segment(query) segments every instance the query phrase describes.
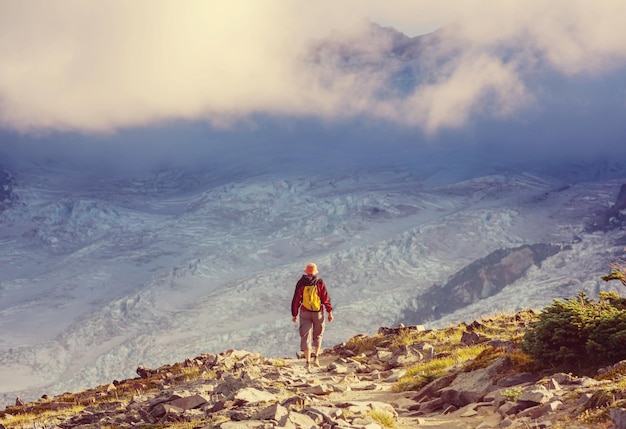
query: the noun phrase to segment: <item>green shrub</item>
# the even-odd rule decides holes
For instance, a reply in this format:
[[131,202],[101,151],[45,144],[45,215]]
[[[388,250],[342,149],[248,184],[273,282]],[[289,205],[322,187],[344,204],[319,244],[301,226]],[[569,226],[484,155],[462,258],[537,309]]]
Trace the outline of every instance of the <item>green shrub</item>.
[[603,291],[599,293],[599,298],[610,303],[614,307],[622,310],[626,310],[626,299],[619,296],[617,292],[611,291],[613,292],[607,292]]
[[599,302],[590,300],[582,291],[576,299],[554,300],[553,305],[546,307],[539,315],[537,320],[530,325],[525,334],[521,346],[522,350],[533,358],[541,365],[576,372],[585,372],[592,368],[613,363],[626,357],[626,350],[623,346],[626,340],[626,312],[623,308],[622,301],[611,294],[602,294]]
[[523,392],[523,387],[519,386],[515,386],[517,387],[512,387],[507,389],[503,389],[500,393],[509,401],[516,401]]

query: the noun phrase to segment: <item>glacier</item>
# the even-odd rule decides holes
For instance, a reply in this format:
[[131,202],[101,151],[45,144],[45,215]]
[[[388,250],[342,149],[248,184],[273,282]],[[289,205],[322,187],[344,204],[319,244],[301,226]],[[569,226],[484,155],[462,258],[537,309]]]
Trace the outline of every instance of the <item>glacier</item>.
[[291,322],[290,305],[293,289],[307,261],[316,262],[328,286],[335,309],[335,320],[328,324],[323,346],[330,347],[360,333],[374,334],[379,327],[400,324],[403,312],[434,284],[442,284],[462,268],[494,251],[532,243],[562,244],[568,246],[497,293],[429,323],[433,328],[519,308],[538,308],[582,290],[593,296],[601,290],[619,290],[620,286],[601,281],[610,263],[623,256],[622,229],[586,233],[585,226],[598,212],[609,208],[626,176],[626,164],[574,165],[567,171],[469,171],[446,160],[438,168],[431,159],[412,167],[392,166],[317,174],[242,174],[229,177],[208,170],[189,172],[171,168],[146,176],[97,178],[83,172],[43,164],[16,172],[16,202],[0,213],[0,388],[0,397],[9,405],[17,396],[30,401],[40,396],[88,388],[117,379],[134,377],[137,366],[155,367],[205,353],[244,349],[276,357],[295,355],[298,345],[297,326]]

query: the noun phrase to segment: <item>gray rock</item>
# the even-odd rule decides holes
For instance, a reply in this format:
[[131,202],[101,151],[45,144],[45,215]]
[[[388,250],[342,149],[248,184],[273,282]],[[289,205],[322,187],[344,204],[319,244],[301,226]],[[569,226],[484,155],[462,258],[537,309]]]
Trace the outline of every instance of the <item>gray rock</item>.
[[183,418],[187,421],[199,420],[205,417],[206,413],[203,411],[199,409],[188,409],[190,410],[185,410],[183,413]]
[[351,391],[352,389],[349,385],[341,384],[333,384],[332,387],[333,391],[336,392],[341,393],[345,393]]
[[562,408],[563,404],[561,401],[554,401],[541,405],[531,407],[518,413],[517,417],[529,417],[532,419],[536,420],[546,416]]
[[277,403],[265,408],[256,413],[253,418],[256,420],[272,420],[279,421],[289,413],[289,410],[285,407],[278,403]]
[[489,346],[496,348],[501,348],[505,349],[506,352],[509,353],[514,350],[515,347],[513,342],[506,340],[496,339],[495,339],[488,341],[486,344]]
[[524,384],[529,383],[533,383],[537,382],[540,378],[540,376],[536,374],[525,372],[520,373],[516,373],[501,379],[496,382],[496,385],[500,387],[510,387]]
[[390,375],[383,379],[384,382],[393,383],[397,382],[397,381],[405,375],[406,375],[407,371],[406,369],[402,368],[395,368],[391,370],[391,375]]
[[527,402],[532,402],[536,404],[544,404],[550,401],[554,394],[550,391],[541,386],[532,386],[524,389],[520,395],[517,399],[518,401]]
[[376,353],[376,357],[380,360],[385,362],[391,359],[391,358],[393,354],[392,352],[386,349],[378,349]]
[[546,386],[547,389],[550,390],[557,391],[561,391],[562,389],[560,385],[556,379],[552,378],[550,378]]
[[292,427],[306,429],[315,429],[319,428],[316,422],[308,415],[292,411],[288,415],[284,416],[279,422],[279,426]]
[[610,410],[610,414],[611,420],[615,429],[626,429],[626,408],[614,408]]
[[449,386],[440,390],[439,392],[443,401],[450,404],[460,407],[475,402],[479,402],[489,392],[495,389],[494,382],[494,375],[499,372],[510,367],[510,362],[508,358],[500,358],[488,367],[465,373],[460,373]]
[[396,328],[390,327],[379,327],[378,332],[379,335],[397,335],[400,331],[422,332],[426,331],[424,325],[418,325],[404,326],[403,324],[399,324]]
[[181,408],[184,410],[189,410],[200,406],[209,403],[208,399],[201,395],[194,395],[190,396],[173,400],[173,401],[168,402],[168,404],[177,407]]
[[496,413],[483,418],[485,419],[474,429],[486,429],[499,428],[502,426],[500,426],[503,420],[502,416]]
[[319,424],[324,422],[329,424],[333,422],[338,419],[343,417],[343,411],[338,408],[327,406],[310,406],[305,409],[304,413],[311,417],[315,421]]
[[158,419],[162,419],[166,416],[172,416],[176,417],[182,415],[184,411],[182,408],[176,407],[165,403],[161,403],[152,408],[150,412],[152,416]]
[[155,371],[143,366],[139,366],[136,370],[136,373],[142,378],[147,378],[155,374]]
[[255,420],[248,420],[244,421],[231,421],[223,423],[219,426],[222,429],[269,429],[273,428],[273,424],[261,421]]
[[478,415],[477,408],[478,404],[476,403],[472,403],[460,408],[454,414],[460,417],[472,417]]
[[388,361],[388,364],[393,367],[399,367],[409,365],[423,360],[423,355],[418,349],[407,346],[402,346],[395,350],[392,356]]
[[586,376],[584,377],[583,377],[578,380],[578,384],[582,387],[588,388],[590,387],[594,387],[601,383],[596,380]]
[[418,403],[413,404],[415,405],[411,405],[406,409],[413,411],[419,411],[424,414],[431,413],[442,408],[444,404],[441,398],[436,398],[429,401]]
[[498,411],[503,417],[508,416],[512,416],[516,415],[522,411],[526,409],[536,405],[535,403],[531,402],[522,402],[517,401],[513,402],[506,402],[499,407]]
[[475,344],[479,342],[480,338],[479,334],[475,332],[470,332],[466,331],[462,333],[461,342],[461,343],[466,345],[469,346]]
[[352,372],[348,367],[348,366],[333,362],[334,363],[332,363],[328,365],[328,369],[332,372],[336,374],[348,374]]
[[421,349],[425,357],[432,359],[435,355],[435,348],[432,344],[428,343],[424,343],[420,345],[420,349]]
[[334,388],[332,386],[325,384],[320,384],[318,385],[303,389],[304,392],[307,393],[314,395],[327,395],[333,392],[334,392]]
[[181,393],[163,392],[161,395],[157,396],[151,400],[148,404],[147,408],[150,410],[160,404],[168,403],[178,399],[184,398],[185,396],[189,396],[189,392]]
[[275,395],[271,393],[253,388],[244,388],[239,391],[235,394],[234,399],[248,403],[255,403],[275,401],[277,399]]
[[431,382],[418,391],[417,395],[412,398],[416,401],[420,401],[425,398],[432,398],[439,395],[439,391],[451,385],[454,380],[457,376],[457,374],[451,374],[436,379]]
[[244,381],[228,373],[222,376],[222,381],[214,388],[214,392],[225,396],[229,396],[233,394],[246,386]]
[[503,429],[511,427],[514,423],[512,419],[509,417],[504,417],[499,426],[499,428]]
[[622,360],[612,365],[602,368],[598,369],[597,372],[599,374],[604,374],[610,371],[614,370],[619,369],[622,367],[626,366],[626,360]]
[[561,385],[569,385],[578,384],[578,378],[570,374],[562,373],[555,373],[557,374],[553,374],[551,378],[558,382]]
[[386,412],[390,414],[394,417],[397,417],[397,411],[393,407],[393,406],[387,403],[374,401],[348,401],[348,402],[337,404],[338,407],[347,409],[349,413],[360,415],[363,414],[367,414],[371,410],[377,410]]
[[593,394],[591,393],[583,393],[578,399],[575,404],[577,405],[575,406],[580,406],[586,404],[593,396]]

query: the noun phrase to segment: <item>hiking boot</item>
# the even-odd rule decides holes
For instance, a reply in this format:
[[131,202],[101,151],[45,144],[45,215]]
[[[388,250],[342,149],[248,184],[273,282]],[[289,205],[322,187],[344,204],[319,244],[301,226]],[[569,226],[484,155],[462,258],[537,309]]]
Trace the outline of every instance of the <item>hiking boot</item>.
[[320,367],[320,364],[318,359],[316,357],[313,363],[314,366],[316,367]]
[[305,368],[308,369],[310,368],[311,364],[309,361],[306,361]]

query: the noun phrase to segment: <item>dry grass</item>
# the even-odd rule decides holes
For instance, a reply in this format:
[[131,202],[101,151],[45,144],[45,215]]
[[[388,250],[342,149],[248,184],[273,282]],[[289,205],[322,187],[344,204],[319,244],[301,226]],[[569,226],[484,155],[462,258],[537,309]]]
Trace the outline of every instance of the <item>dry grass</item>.
[[277,359],[274,359],[270,360],[272,366],[279,368],[283,368],[288,366],[288,365],[285,359],[275,358]]
[[353,352],[358,355],[369,351],[373,351],[386,339],[380,335],[373,336],[357,335],[357,336],[350,338],[346,343],[345,347]]
[[509,352],[504,347],[492,347],[483,342],[469,346],[464,345],[461,341],[464,332],[470,330],[478,334],[485,342],[489,339],[498,339],[504,341],[509,341],[514,345],[520,341],[528,323],[535,319],[535,312],[527,309],[516,314],[500,313],[483,317],[471,325],[461,324],[454,326],[449,326],[443,329],[421,332],[400,332],[397,337],[391,340],[394,345],[409,345],[417,343],[428,343],[435,347],[435,358],[417,363],[409,367],[405,376],[401,378],[394,387],[394,391],[417,390],[435,379],[447,374],[453,369],[462,366],[465,371],[471,371],[488,366],[500,357],[507,355],[511,358],[514,371],[522,372],[536,367],[534,361],[528,356],[516,350]]
[[532,357],[525,353],[520,350],[515,350],[509,354],[509,356],[514,372],[538,372],[543,369]]
[[423,362],[419,362],[407,368],[406,374],[402,376],[393,388],[394,391],[398,392],[410,390],[418,390],[430,382],[448,373],[450,369],[463,364],[473,359],[481,353],[486,347],[482,345],[464,347],[455,349],[452,353],[445,356],[428,360]]
[[29,413],[22,413],[9,416],[7,414],[0,419],[0,424],[3,424],[6,428],[20,429],[24,429],[54,427],[60,422],[77,414],[83,410],[86,406],[72,405],[71,406],[58,411],[48,410],[35,410]]
[[391,428],[395,427],[395,421],[393,415],[383,410],[371,410],[367,412],[369,416],[380,425],[384,427]]
[[[60,423],[78,414],[88,406],[103,409],[124,409],[133,396],[141,392],[147,392],[162,389],[163,377],[168,377],[170,382],[180,384],[198,379],[213,379],[217,376],[214,371],[196,366],[188,366],[178,363],[159,368],[158,373],[143,379],[126,380],[110,390],[108,385],[86,390],[79,393],[65,393],[49,399],[42,399],[30,403],[23,407],[19,406],[7,407],[4,411],[0,411],[0,423],[8,428],[25,429],[56,427]],[[173,428],[190,429],[195,426],[175,426],[169,425],[154,426],[160,428]]]

